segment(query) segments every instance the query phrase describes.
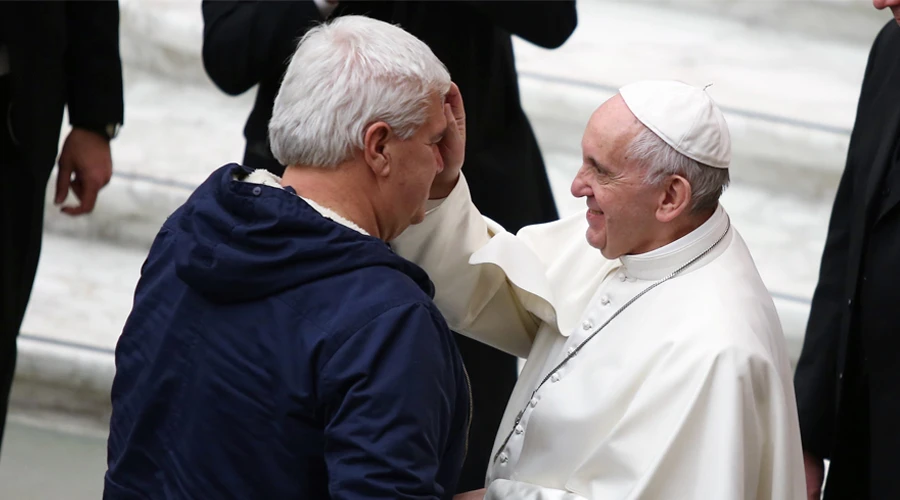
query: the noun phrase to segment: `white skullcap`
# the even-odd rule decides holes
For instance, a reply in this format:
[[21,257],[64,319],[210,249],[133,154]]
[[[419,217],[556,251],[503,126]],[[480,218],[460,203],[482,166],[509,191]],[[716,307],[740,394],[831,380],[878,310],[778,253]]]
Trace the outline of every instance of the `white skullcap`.
[[731,142],[728,127],[722,112],[705,91],[677,81],[644,81],[628,85],[620,89],[620,94],[628,107],[638,120],[664,141],[677,151],[694,160],[709,166],[723,169],[728,168],[731,160]]

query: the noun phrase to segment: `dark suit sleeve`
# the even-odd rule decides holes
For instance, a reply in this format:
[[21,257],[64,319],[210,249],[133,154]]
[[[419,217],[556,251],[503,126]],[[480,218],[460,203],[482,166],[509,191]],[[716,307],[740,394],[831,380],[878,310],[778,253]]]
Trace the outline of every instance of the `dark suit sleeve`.
[[203,0],[202,5],[204,27],[202,57],[205,70],[213,82],[223,91],[232,95],[238,95],[248,90],[264,78],[280,79],[300,39],[305,32],[323,19],[314,1],[245,1]]
[[562,45],[574,31],[577,25],[577,15],[574,0],[564,0],[554,1],[527,1],[519,2],[497,1],[477,1],[471,3],[478,11],[487,16],[497,25],[511,33],[539,46],[547,48],[556,48]]
[[73,126],[83,125],[101,128],[109,124],[123,123],[124,113],[122,67],[119,51],[119,9],[117,1],[84,1],[80,2],[66,2],[66,27],[67,45],[65,54],[67,99],[70,121]]
[[851,136],[845,168],[838,187],[829,225],[821,263],[818,283],[812,301],[803,347],[794,378],[797,398],[803,448],[819,457],[829,458],[833,444],[832,436],[836,421],[836,406],[837,360],[843,316],[848,310],[847,306],[846,285],[850,240],[851,218],[854,213],[854,180],[857,174],[857,169],[854,163],[854,152],[866,113],[864,103],[871,98],[871,81],[878,44],[877,40],[870,54],[862,88],[854,129]]
[[[464,439],[464,430],[453,432],[458,386],[454,376],[450,333],[424,305],[408,305],[389,310],[352,335],[330,358],[322,371],[321,384],[324,400],[330,400],[325,409],[325,458],[329,476],[329,491],[333,499],[360,498],[402,500],[442,498],[452,493],[443,491],[438,481],[442,457],[453,436]],[[460,462],[449,467],[462,467]]]

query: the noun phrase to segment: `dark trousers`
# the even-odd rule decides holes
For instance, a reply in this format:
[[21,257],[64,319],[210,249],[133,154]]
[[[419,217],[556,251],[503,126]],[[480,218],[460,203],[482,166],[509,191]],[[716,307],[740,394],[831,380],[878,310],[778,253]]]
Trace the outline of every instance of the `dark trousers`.
[[457,487],[457,493],[483,488],[494,442],[505,409],[518,376],[517,358],[469,338],[456,334],[457,345],[469,375],[472,393],[473,416],[470,428],[467,454]]
[[0,76],[0,161],[2,176],[0,183],[0,243],[2,250],[0,257],[0,297],[2,312],[0,319],[0,445],[2,441],[8,407],[9,396],[16,364],[16,341],[30,295],[40,254],[43,220],[43,210],[46,184],[49,178],[50,169],[31,168],[22,158],[9,133],[7,122],[9,103],[8,81]]
[[834,448],[831,453],[831,462],[824,493],[824,500],[880,500],[879,495],[871,495],[870,443],[873,437],[870,427],[870,378],[867,372],[859,336],[854,336],[848,344],[847,361],[844,371],[843,388],[840,407],[837,416],[837,427],[834,438]]
[[870,494],[869,444],[871,437],[869,430],[868,408],[869,404],[867,383],[862,377],[847,385],[839,414],[839,429],[836,435],[836,442],[832,457],[824,494],[824,500],[878,500]]
[[[467,456],[463,466],[457,488],[457,493],[483,488],[494,442],[504,411],[518,377],[517,358],[459,334],[455,334],[457,345],[469,376],[472,393],[473,416],[470,428]],[[283,175],[284,168],[271,155],[265,142],[250,141],[245,151],[244,164],[254,168],[264,168],[277,175]]]

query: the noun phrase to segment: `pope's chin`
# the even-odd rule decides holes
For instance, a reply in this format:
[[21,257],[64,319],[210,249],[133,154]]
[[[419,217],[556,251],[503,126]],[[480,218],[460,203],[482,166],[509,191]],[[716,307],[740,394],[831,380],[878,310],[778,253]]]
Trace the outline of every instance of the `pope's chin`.
[[607,243],[605,221],[603,218],[602,212],[598,215],[596,212],[588,211],[587,220],[588,218],[588,227],[585,236],[589,245],[599,250],[603,253]]

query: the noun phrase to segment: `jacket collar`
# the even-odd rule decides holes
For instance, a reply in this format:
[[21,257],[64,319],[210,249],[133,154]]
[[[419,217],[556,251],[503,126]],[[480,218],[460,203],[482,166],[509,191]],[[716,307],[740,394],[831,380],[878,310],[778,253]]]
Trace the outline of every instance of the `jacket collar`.
[[[312,208],[322,216],[366,236],[370,236],[370,234],[353,222],[334,211],[325,207],[310,199],[297,195],[302,199]],[[242,179],[235,179],[254,184],[258,184],[280,189],[284,189],[296,195],[297,193],[292,189],[286,189],[281,184],[281,178],[264,169],[256,169]]]

